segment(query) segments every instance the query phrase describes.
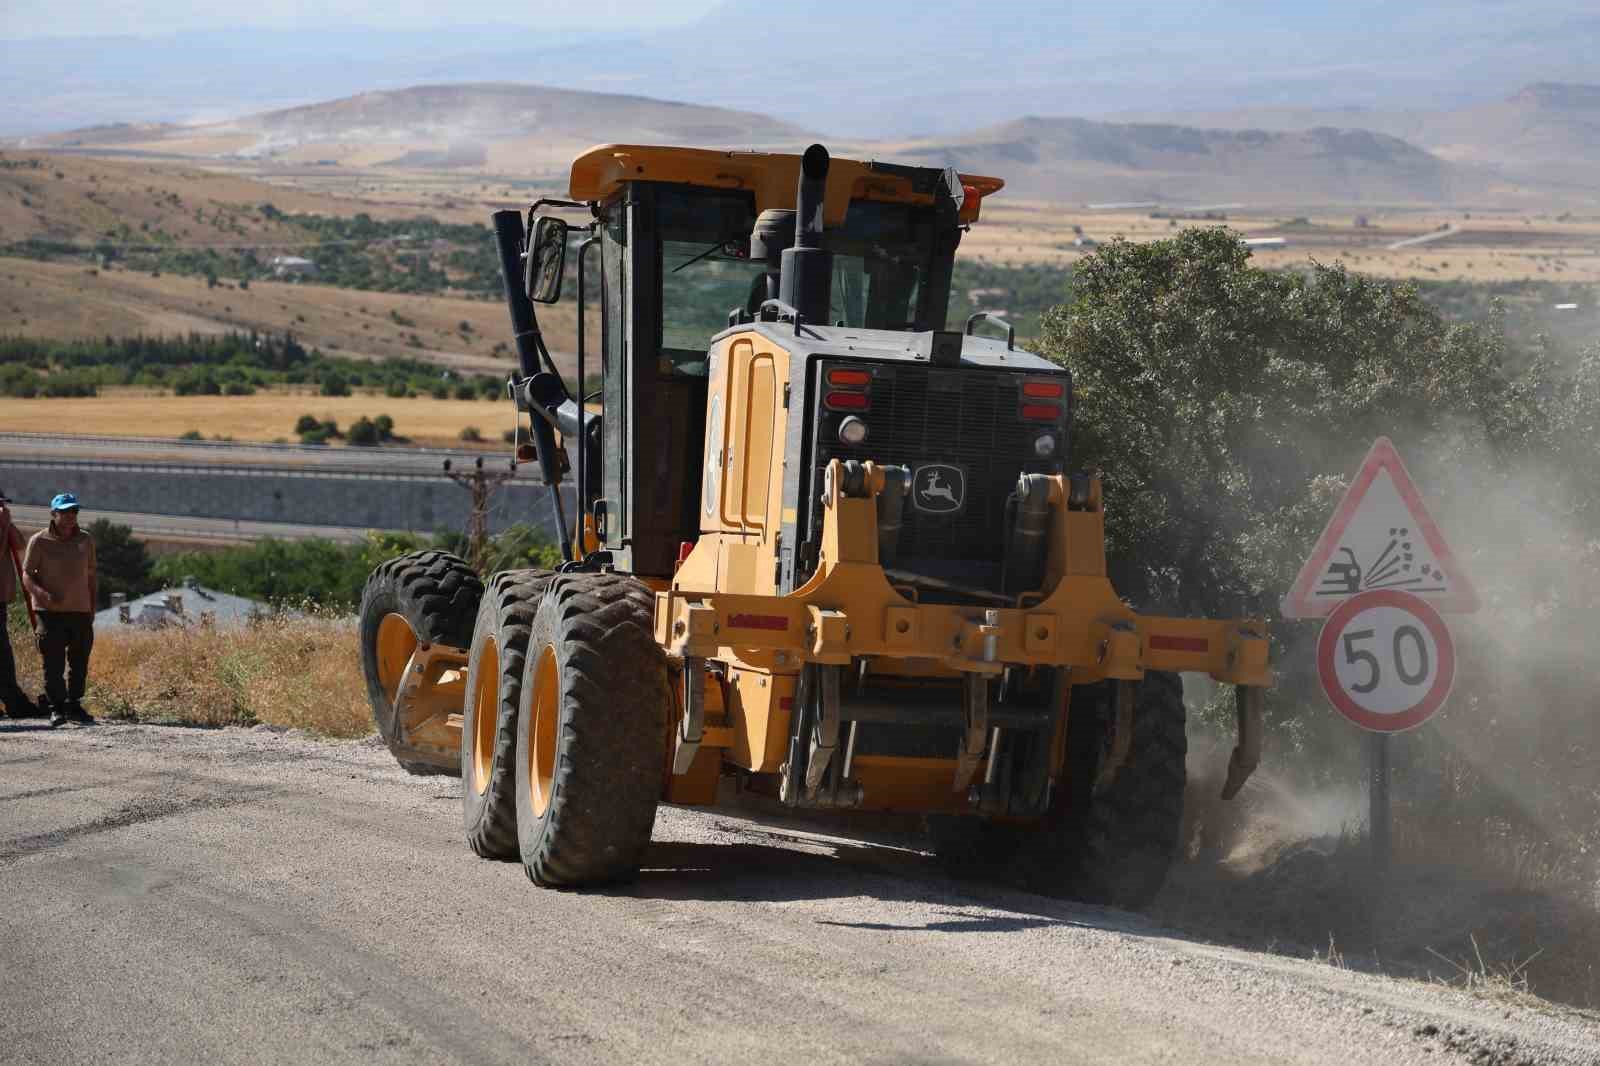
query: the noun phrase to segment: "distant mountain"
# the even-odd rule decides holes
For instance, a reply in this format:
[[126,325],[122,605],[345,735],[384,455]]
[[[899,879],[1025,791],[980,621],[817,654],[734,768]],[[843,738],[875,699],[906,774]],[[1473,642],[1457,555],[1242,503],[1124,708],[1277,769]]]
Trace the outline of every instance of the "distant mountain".
[[897,158],[1006,176],[1009,192],[1022,197],[1069,201],[1102,200],[1151,200],[1183,204],[1241,200],[1274,203],[1446,202],[1480,191],[1483,183],[1469,172],[1397,138],[1367,131],[1323,127],[1297,132],[1228,131],[1167,124],[1118,124],[1079,119],[1029,117],[956,138],[927,140],[894,146]]
[[[815,136],[767,115],[620,95],[497,83],[470,85],[433,85],[361,94],[337,100],[201,125],[120,124],[27,138],[24,145],[183,158],[258,158],[286,162],[469,170],[547,178],[564,174],[573,155],[599,141],[635,142],[796,151]],[[1487,182],[1469,166],[1451,162],[1385,133],[1324,127],[1292,132],[1205,129],[1175,124],[1110,123],[1078,118],[1029,117],[964,134],[895,142],[827,139],[839,154],[944,166],[1001,176],[1014,196],[1070,202],[1148,200],[1191,205],[1208,202],[1446,203],[1483,194]]]
[[944,136],[1029,114],[1107,117],[1117,111],[1328,106],[1440,111],[1486,103],[1527,82],[1592,80],[1600,44],[1600,8],[1591,0],[1232,0],[1227,4],[1169,0],[1042,4],[1035,0],[885,0],[851,6],[795,0],[730,0],[685,26],[646,30],[598,17],[590,33],[556,33],[534,26],[445,25],[426,32],[304,25],[294,30],[245,29],[148,37],[0,41],[0,136],[119,121],[208,121],[367,91],[423,84],[518,81],[665,98],[771,114],[794,124],[860,138]]
[[1600,191],[1600,85],[1548,82],[1528,84],[1504,99],[1449,110],[1431,111],[1384,111],[1361,108],[1315,109],[1238,109],[1227,111],[1184,111],[1130,112],[1118,116],[1132,121],[1173,122],[1236,130],[1253,128],[1281,131],[1330,124],[1400,136],[1448,160],[1491,167],[1505,175],[1538,182]]
[[246,116],[232,121],[194,125],[150,124],[113,125],[25,138],[22,146],[113,150],[157,155],[270,158],[293,162],[329,161],[368,166],[394,165],[431,168],[485,168],[494,172],[536,175],[564,169],[575,153],[600,141],[692,144],[713,147],[794,146],[805,141],[806,133],[765,115],[629,96],[500,83],[423,86],[361,94],[328,102]]

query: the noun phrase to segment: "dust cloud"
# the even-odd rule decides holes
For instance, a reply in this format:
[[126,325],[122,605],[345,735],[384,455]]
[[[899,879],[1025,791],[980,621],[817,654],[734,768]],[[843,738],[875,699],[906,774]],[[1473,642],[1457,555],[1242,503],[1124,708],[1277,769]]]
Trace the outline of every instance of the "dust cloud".
[[1450,701],[1429,723],[1391,739],[1394,853],[1388,877],[1377,876],[1369,859],[1363,735],[1328,709],[1308,668],[1317,623],[1276,622],[1285,647],[1278,701],[1297,705],[1286,718],[1300,727],[1270,739],[1264,768],[1232,805],[1217,798],[1231,736],[1216,731],[1223,694],[1188,678],[1190,704],[1210,711],[1193,716],[1185,856],[1154,908],[1156,916],[1188,932],[1392,974],[1448,981],[1492,994],[1538,996],[1588,1008],[1600,1007],[1600,663],[1591,646],[1600,626],[1600,473],[1592,428],[1550,426],[1561,438],[1541,446],[1542,460],[1500,461],[1484,439],[1458,426],[1410,443],[1396,432],[1397,444],[1428,505],[1484,602],[1474,616],[1446,616],[1458,644],[1458,670]]

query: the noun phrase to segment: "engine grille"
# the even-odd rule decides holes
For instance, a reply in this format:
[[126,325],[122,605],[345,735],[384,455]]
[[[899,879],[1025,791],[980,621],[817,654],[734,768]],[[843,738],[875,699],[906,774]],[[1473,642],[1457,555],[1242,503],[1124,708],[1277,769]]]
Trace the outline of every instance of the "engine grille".
[[1046,426],[1019,418],[1019,392],[1023,376],[1016,373],[916,365],[876,365],[869,391],[871,409],[859,415],[869,426],[869,439],[857,448],[839,442],[837,426],[850,412],[830,412],[817,405],[813,500],[822,492],[822,472],[831,459],[865,459],[917,468],[931,463],[956,466],[965,474],[965,501],[959,513],[938,514],[916,509],[908,498],[895,568],[998,591],[1005,536],[1005,503],[1023,472],[1053,472],[1062,468],[1061,459],[1038,460],[1032,443]]

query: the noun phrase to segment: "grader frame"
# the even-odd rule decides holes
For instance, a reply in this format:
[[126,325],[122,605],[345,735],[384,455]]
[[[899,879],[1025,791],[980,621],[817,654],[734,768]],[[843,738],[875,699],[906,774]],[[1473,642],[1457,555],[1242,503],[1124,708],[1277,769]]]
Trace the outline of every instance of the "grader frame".
[[[792,806],[914,813],[994,834],[1035,825],[1068,827],[1055,837],[1088,855],[1142,814],[1116,795],[1118,776],[1158,775],[1163,813],[1138,847],[1170,853],[1181,807],[1183,719],[1171,674],[1192,671],[1236,687],[1239,733],[1222,794],[1234,797],[1260,758],[1262,691],[1272,683],[1265,623],[1143,616],[1119,599],[1107,576],[1100,480],[1066,470],[1071,375],[1003,341],[943,328],[955,247],[999,179],[830,158],[818,145],[801,156],[603,145],[574,162],[569,200],[541,202],[593,215],[578,251],[579,341],[576,396],[567,389],[539,331],[533,304],[560,294],[568,225],[504,211],[495,218],[521,371],[507,385],[520,413],[516,459],[536,463],[557,504],[564,563],[559,572],[511,572],[484,584],[464,563],[433,553],[375,571],[363,603],[363,649],[376,720],[397,757],[410,766],[461,771],[468,838],[483,855],[520,854],[536,882],[575,885],[629,875],[641,860],[656,802],[706,806],[748,792]],[[668,336],[665,287],[678,272],[709,258],[761,270],[704,347],[688,349]],[[923,388],[943,418],[993,420],[989,441],[1028,439],[1029,455],[973,452],[972,435],[944,444],[896,394]],[[599,258],[601,415],[589,410],[585,325],[589,258]],[[993,527],[977,542],[950,517],[965,499]],[[987,469],[1020,470],[1013,490],[968,481]],[[964,395],[1021,397],[1018,415],[968,402]],[[1159,881],[1145,868],[1131,892],[1105,887],[1107,898],[1138,899]],[[671,240],[709,247],[675,266],[666,261]],[[945,556],[904,558],[906,539],[936,546]],[[575,471],[575,514],[567,519],[559,486]],[[603,861],[572,842],[611,835]],[[834,256],[854,268],[851,285],[834,285]],[[585,733],[608,736],[609,753],[585,743]]]

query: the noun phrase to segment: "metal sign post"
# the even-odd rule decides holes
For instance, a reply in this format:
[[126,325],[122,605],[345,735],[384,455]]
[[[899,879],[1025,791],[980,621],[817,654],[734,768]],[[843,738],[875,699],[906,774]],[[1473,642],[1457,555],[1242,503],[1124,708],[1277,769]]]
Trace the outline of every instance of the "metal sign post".
[[1455,645],[1439,611],[1472,612],[1480,606],[1478,596],[1428,512],[1397,451],[1386,437],[1377,439],[1284,600],[1283,611],[1287,618],[1327,617],[1317,643],[1317,669],[1324,692],[1336,711],[1369,734],[1366,745],[1371,855],[1375,886],[1381,886],[1392,859],[1391,754],[1389,734],[1417,728],[1438,710],[1448,696],[1455,675]]
[[1390,734],[1373,732],[1368,734],[1369,815],[1371,859],[1374,874],[1380,881],[1388,875],[1391,858],[1391,835],[1392,819],[1390,797]]

